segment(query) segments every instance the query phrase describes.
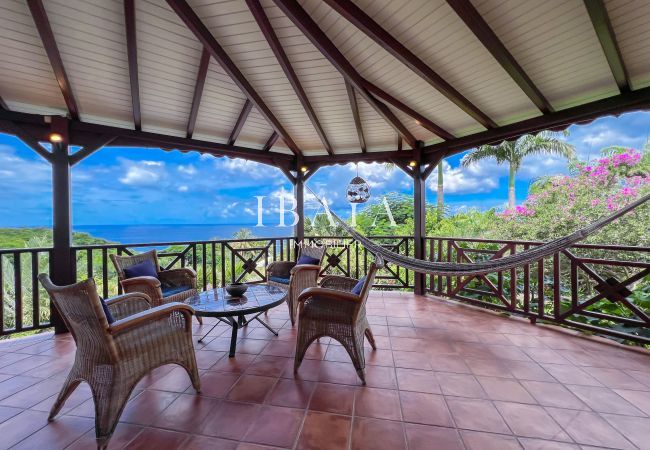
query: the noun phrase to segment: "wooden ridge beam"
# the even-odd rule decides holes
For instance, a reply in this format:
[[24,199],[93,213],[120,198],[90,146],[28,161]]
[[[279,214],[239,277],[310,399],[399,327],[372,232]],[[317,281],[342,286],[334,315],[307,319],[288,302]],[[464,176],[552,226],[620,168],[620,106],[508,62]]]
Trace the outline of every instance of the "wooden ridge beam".
[[187,128],[187,137],[191,138],[193,134],[197,118],[202,95],[207,75],[210,59],[210,53],[204,48],[202,51],[193,97]]
[[267,152],[269,152],[273,146],[277,141],[279,137],[279,135],[274,131],[269,138],[263,148],[262,151]]
[[447,2],[456,13],[467,26],[521,89],[543,114],[555,111],[552,106],[533,82],[476,9],[469,0],[447,0]]
[[496,128],[497,124],[461,94],[425,63],[390,34],[362,10],[349,0],[324,0],[329,6],[371,38],[382,47],[426,81],[448,99],[486,128]]
[[285,74],[318,135],[325,149],[330,154],[334,154],[333,149],[309,100],[296,73],[293,68],[259,0],[245,0],[248,6],[269,45]]
[[355,92],[353,87],[350,83],[346,81],[345,84],[348,97],[354,120],[359,142],[360,148],[364,154],[367,150],[364,135],[356,98]]
[[245,102],[243,107],[234,126],[232,131],[228,140],[228,145],[234,145],[238,137],[253,106],[251,102],[247,99]]
[[630,91],[631,87],[629,75],[624,64],[620,49],[616,40],[615,34],[605,6],[603,0],[584,0],[584,3],[595,31],[613,75],[621,93]]
[[292,152],[297,155],[301,154],[299,148],[257,92],[221,46],[198,16],[185,0],[167,0],[167,2],[175,12],[203,45],[217,61],[225,71],[257,109],[262,114],[272,127],[283,139]]
[[416,120],[419,125],[443,139],[447,140],[454,139],[453,135],[444,129],[391,95],[381,89],[375,85],[365,80],[365,85],[369,92],[375,95]]
[[599,117],[610,115],[619,115],[626,112],[641,110],[650,110],[650,86],[638,90],[622,93],[618,95],[521,121],[494,129],[477,133],[450,141],[424,146],[424,152],[430,157],[437,153],[443,153],[445,157],[485,144],[495,144],[510,139],[514,139],[525,134],[535,133],[544,130],[560,130],[577,123],[588,123]]
[[47,14],[43,5],[42,0],[27,0],[29,9],[49,60],[57,82],[59,86],[71,118],[74,120],[79,120],[79,109],[64,67]]
[[136,26],[136,19],[135,0],[124,0],[124,11],[126,31],[127,56],[131,95],[134,126],[136,130],[141,130],[142,126],[139,87],[139,77],[137,51]]
[[417,146],[416,139],[385,104],[380,102],[370,94],[364,84],[364,80],[340,51],[299,4],[294,0],[274,0],[275,3],[283,12],[302,32],[356,90],[377,112],[390,125],[414,148]]

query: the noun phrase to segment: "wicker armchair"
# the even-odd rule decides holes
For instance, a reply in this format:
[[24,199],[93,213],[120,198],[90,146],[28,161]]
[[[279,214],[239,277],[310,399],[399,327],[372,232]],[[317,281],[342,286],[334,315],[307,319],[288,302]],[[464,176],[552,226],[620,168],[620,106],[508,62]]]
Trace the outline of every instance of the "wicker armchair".
[[[162,270],[159,263],[156,250],[150,251],[131,256],[124,256],[112,254],[110,256],[118,275],[119,281],[125,293],[139,292],[147,294],[151,300],[152,307],[172,302],[181,302],[197,294],[196,272],[190,268],[182,268]],[[157,271],[157,278],[145,276],[126,278],[125,269],[147,260],[151,260]],[[202,318],[197,316],[197,321],[202,324]]]
[[359,377],[365,385],[365,360],[363,344],[365,335],[373,349],[376,349],[374,338],[366,317],[365,305],[373,284],[378,267],[374,262],[369,269],[359,296],[351,292],[359,280],[338,276],[326,276],[322,279],[320,287],[309,288],[302,292],[298,298],[299,308],[298,334],[294,365],[294,371],[297,372],[307,350],[313,341],[324,336],[328,336],[340,342],[349,354]]
[[325,254],[325,247],[304,246],[301,251],[301,255],[306,255],[319,260],[319,265],[310,265],[306,264],[296,265],[296,262],[286,261],[278,261],[270,263],[267,267],[267,282],[272,285],[275,285],[284,289],[288,288],[287,303],[289,307],[290,317],[292,325],[295,325],[295,320],[297,316],[298,303],[297,301],[298,297],[303,290],[308,288],[317,286],[317,282]]
[[92,279],[67,286],[55,286],[46,274],[40,274],[39,279],[73,336],[77,346],[74,364],[50,412],[49,420],[53,420],[75,388],[84,380],[90,385],[95,406],[95,428],[98,447],[103,449],[107,445],[131,393],[138,382],[153,369],[166,364],[174,363],[183,367],[188,373],[195,390],[199,393],[200,383],[191,331],[191,317],[195,311],[185,304],[172,303],[152,308],[146,295],[141,293],[130,293],[106,300],[107,305],[116,322],[109,325]]

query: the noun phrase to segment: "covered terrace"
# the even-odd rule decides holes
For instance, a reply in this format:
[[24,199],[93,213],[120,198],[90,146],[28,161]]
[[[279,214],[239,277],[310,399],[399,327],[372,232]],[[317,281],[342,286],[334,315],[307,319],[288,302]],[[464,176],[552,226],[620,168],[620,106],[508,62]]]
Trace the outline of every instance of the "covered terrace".
[[[192,267],[198,274],[198,290],[205,291],[237,281],[266,281],[266,262],[296,260],[298,244],[316,239],[304,232],[304,185],[320,167],[358,162],[392,163],[413,179],[414,234],[379,238],[397,251],[419,259],[468,262],[483,254],[493,259],[535,247],[538,242],[484,240],[425,235],[425,180],[444,158],[483,145],[650,107],[650,3],[613,0],[566,0],[506,2],[494,0],[324,0],[114,0],[1,0],[0,5],[0,132],[17,136],[52,167],[53,247],[0,250],[0,262],[11,264],[11,277],[0,268],[0,288],[0,334],[5,335],[50,328],[55,331],[0,342],[0,448],[94,448],[94,409],[90,388],[82,383],[53,422],[46,418],[74,361],[76,344],[36,279],[44,271],[60,286],[95,277],[100,295],[106,298],[122,292],[109,257],[169,245],[154,240],[136,245],[74,246],[73,241],[71,180],[75,165],[91,154],[115,147],[140,147],[244,159],[276,167],[293,183],[299,219],[292,237],[174,243],[184,248],[160,255],[164,268]],[[640,246],[578,245],[537,262],[474,280],[415,273],[390,265],[380,271],[365,309],[378,349],[366,348],[366,386],[362,385],[347,354],[337,341],[324,338],[310,347],[298,373],[292,371],[297,332],[284,305],[268,311],[267,322],[280,331],[276,337],[254,321],[240,333],[235,358],[227,357],[229,327],[208,318],[191,326],[195,339],[217,324],[202,343],[193,340],[203,392],[196,394],[185,371],[169,364],[156,369],[136,385],[110,443],[111,448],[488,449],[648,448],[650,425],[650,358],[646,351],[613,341],[648,345],[649,311],[634,305],[628,288],[650,273],[650,249]],[[327,249],[320,273],[362,278],[373,256],[344,236],[341,246]],[[625,313],[593,309],[602,300],[619,305]],[[615,324],[607,328],[591,324],[593,317]],[[624,261],[610,255],[624,251]]]

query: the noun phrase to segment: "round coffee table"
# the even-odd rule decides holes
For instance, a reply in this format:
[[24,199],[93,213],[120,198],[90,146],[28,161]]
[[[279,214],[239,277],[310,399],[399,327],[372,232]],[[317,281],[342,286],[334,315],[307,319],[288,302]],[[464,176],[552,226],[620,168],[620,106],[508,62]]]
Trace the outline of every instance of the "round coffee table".
[[[258,317],[269,309],[281,304],[286,300],[287,290],[274,285],[262,284],[250,284],[245,294],[241,297],[231,297],[224,288],[218,288],[200,293],[185,300],[186,304],[193,307],[198,317],[214,317],[232,327],[229,357],[233,357],[236,351],[237,331],[255,319],[277,336],[278,332]],[[197,342],[201,342],[218,324],[217,323]],[[246,315],[255,315],[247,320]]]

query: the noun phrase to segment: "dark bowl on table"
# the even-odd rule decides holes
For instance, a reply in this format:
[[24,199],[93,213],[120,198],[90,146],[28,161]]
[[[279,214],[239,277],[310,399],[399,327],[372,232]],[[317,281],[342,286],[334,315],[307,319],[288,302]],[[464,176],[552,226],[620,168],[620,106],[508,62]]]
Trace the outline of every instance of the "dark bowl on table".
[[225,288],[228,294],[233,297],[240,297],[247,291],[248,287],[248,285],[244,283],[234,283],[230,284],[228,284]]

